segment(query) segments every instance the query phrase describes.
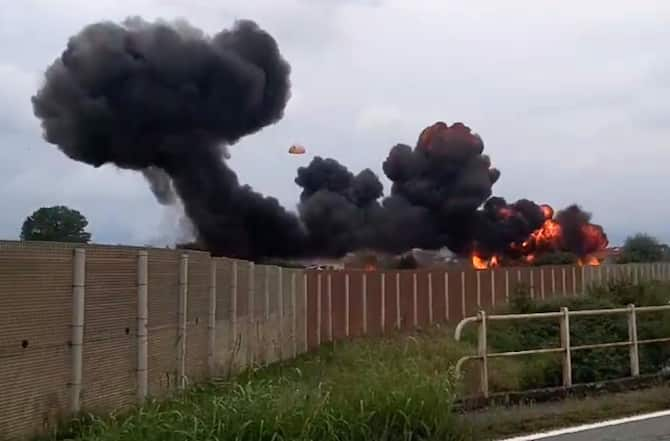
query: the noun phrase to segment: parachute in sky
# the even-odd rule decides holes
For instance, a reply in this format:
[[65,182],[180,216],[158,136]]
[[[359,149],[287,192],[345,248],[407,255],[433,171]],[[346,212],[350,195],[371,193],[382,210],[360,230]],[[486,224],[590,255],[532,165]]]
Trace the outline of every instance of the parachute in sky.
[[289,148],[288,153],[291,154],[297,155],[304,154],[306,153],[306,149],[303,146],[295,144]]

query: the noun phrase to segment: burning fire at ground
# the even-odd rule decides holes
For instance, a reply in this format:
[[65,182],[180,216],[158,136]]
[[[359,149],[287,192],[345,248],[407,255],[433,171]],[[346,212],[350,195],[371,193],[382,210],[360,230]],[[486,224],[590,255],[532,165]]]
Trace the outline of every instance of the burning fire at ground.
[[[477,249],[471,254],[472,266],[477,269],[485,269],[497,267],[505,263],[517,264],[533,264],[539,256],[549,253],[562,252],[572,252],[577,257],[576,263],[581,266],[596,266],[601,263],[593,254],[606,248],[608,244],[608,240],[601,227],[590,223],[586,220],[587,216],[569,216],[564,213],[577,210],[572,206],[554,218],[554,209],[548,205],[541,205],[539,208],[544,218],[541,227],[534,230],[522,242],[516,241],[510,242],[502,252],[488,255]],[[512,206],[502,206],[497,211],[498,216],[505,221],[510,221],[516,217],[522,217],[521,212]],[[567,240],[564,228],[571,229],[571,240]],[[571,249],[570,242],[575,242],[579,244],[579,250]]]

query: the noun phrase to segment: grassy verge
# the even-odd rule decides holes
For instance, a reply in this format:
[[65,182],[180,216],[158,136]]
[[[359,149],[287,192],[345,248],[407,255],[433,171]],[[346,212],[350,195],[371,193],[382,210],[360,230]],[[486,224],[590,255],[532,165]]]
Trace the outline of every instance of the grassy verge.
[[400,335],[381,340],[365,340],[323,348],[319,353],[306,356],[291,362],[245,373],[231,382],[223,381],[197,388],[172,400],[151,402],[139,409],[103,418],[90,417],[48,437],[52,440],[74,439],[87,441],[136,440],[150,441],[189,440],[390,440],[462,440],[464,432],[452,410],[454,391],[452,367],[466,349],[445,336],[452,333],[435,329],[410,336]]

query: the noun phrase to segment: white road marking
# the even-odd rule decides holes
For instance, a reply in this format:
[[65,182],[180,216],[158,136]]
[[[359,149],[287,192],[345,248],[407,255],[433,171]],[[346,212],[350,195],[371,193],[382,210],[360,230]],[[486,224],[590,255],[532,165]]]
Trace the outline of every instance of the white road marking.
[[586,424],[574,427],[544,432],[505,439],[499,441],[532,441],[569,434],[582,432],[590,430],[604,428],[613,426],[623,424],[646,420],[661,417],[670,416],[670,410],[666,410],[645,414],[628,417],[589,424]]

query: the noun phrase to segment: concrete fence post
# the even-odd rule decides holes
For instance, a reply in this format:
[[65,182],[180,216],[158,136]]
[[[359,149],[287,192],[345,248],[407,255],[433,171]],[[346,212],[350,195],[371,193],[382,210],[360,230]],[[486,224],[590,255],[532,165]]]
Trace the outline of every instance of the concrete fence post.
[[147,328],[148,322],[148,253],[146,250],[138,251],[137,272],[137,320],[136,324],[137,354],[137,401],[142,404],[148,395],[148,332]]
[[285,303],[284,282],[284,273],[282,267],[277,267],[277,277],[278,281],[277,292],[278,317],[279,327],[277,333],[278,359],[282,361],[284,357],[285,319],[285,311],[284,307]]
[[81,399],[83,368],[83,347],[85,316],[85,295],[86,255],[84,249],[78,248],[74,250],[73,259],[73,281],[72,304],[71,341],[72,370],[71,375],[71,398],[70,409],[73,414],[79,413],[81,409]]
[[412,281],[413,285],[412,290],[413,314],[413,324],[414,328],[417,328],[419,323],[418,322],[418,288],[417,273],[413,271],[412,276]]
[[350,276],[348,272],[345,275],[345,332],[345,336],[348,337],[350,336]]
[[585,271],[585,266],[582,265],[581,268],[581,288],[582,294],[583,296],[586,292],[586,288]]
[[428,272],[427,276],[428,288],[428,307],[429,325],[433,326],[432,325],[434,320],[433,315],[433,293],[432,274]]
[[362,304],[363,326],[363,335],[368,335],[368,310],[367,306],[368,302],[367,293],[367,272],[363,272],[362,277]]
[[238,320],[237,316],[238,304],[238,268],[237,261],[233,261],[231,265],[231,317],[232,339],[230,340],[231,344],[232,354],[235,354],[238,340]]
[[326,299],[327,301],[327,327],[328,333],[327,337],[329,342],[333,342],[333,314],[332,291],[332,274],[328,272],[327,279]]
[[445,320],[449,321],[450,317],[449,304],[449,273],[445,270],[444,277],[444,291],[445,313]]
[[396,325],[397,329],[401,329],[401,325],[402,325],[401,321],[400,298],[400,273],[398,272],[395,277],[396,297],[395,295],[396,313]]
[[567,284],[566,273],[566,269],[564,266],[561,270],[562,284],[562,289],[564,298],[565,297],[567,296]]
[[461,318],[465,318],[467,316],[466,303],[465,272],[461,270]]
[[308,286],[307,281],[307,273],[303,271],[302,273],[303,277],[302,276],[303,282],[303,299],[304,311],[302,319],[303,319],[303,331],[304,339],[303,352],[308,352],[309,348],[308,341],[308,322],[307,318],[308,310],[307,305],[308,297],[307,290]]
[[263,288],[264,302],[263,321],[267,324],[270,318],[270,276],[271,266],[265,266],[264,271]]
[[494,306],[496,305],[495,280],[495,270],[491,269],[493,270],[488,270],[490,271],[491,279],[491,305]]
[[564,387],[572,387],[572,373],[571,354],[570,331],[569,311],[567,307],[561,307],[561,311],[562,315],[560,319],[560,333],[561,347],[563,351],[562,371],[563,383]]
[[210,269],[209,292],[208,325],[208,368],[210,376],[214,376],[216,369],[215,355],[216,351],[216,317],[217,295],[217,262],[214,258],[210,257]]
[[510,296],[509,283],[509,270],[505,269],[505,299],[506,303],[509,303]]
[[489,395],[488,374],[487,338],[487,316],[485,310],[480,310],[478,314],[479,318],[478,336],[478,355],[480,359],[480,390],[483,397],[487,399]]
[[631,376],[636,377],[640,375],[639,366],[638,338],[637,333],[637,325],[635,305],[631,304],[628,307],[628,331],[630,344],[629,349]]
[[477,308],[480,309],[482,305],[481,300],[481,272],[480,270],[476,270],[476,296]]
[[293,357],[297,357],[298,353],[297,344],[297,307],[296,302],[297,298],[296,291],[296,275],[295,271],[291,271],[291,294],[290,292],[291,300],[291,335],[292,353]]
[[545,283],[544,268],[540,267],[540,295],[541,299],[545,300]]
[[381,307],[380,324],[382,335],[384,335],[386,330],[386,295],[385,291],[386,289],[385,278],[386,274],[381,272],[381,282],[380,280],[381,288]]
[[320,272],[317,275],[317,280],[316,307],[317,311],[316,324],[316,334],[317,346],[320,346],[322,341],[321,329],[322,325],[322,278]]
[[258,340],[258,329],[255,308],[256,298],[256,276],[255,278],[256,268],[255,263],[249,261],[249,275],[248,290],[247,294],[248,310],[247,344],[247,367],[255,367],[257,359],[256,354]]
[[178,388],[183,390],[186,386],[186,353],[187,347],[186,343],[187,333],[187,315],[188,293],[188,254],[182,254],[179,263],[179,276],[178,280],[179,290],[178,313],[177,352],[177,364]]
[[576,278],[577,280],[576,273],[576,267],[573,266],[572,269],[572,286],[573,296],[577,296],[578,293],[577,288],[577,283]]

